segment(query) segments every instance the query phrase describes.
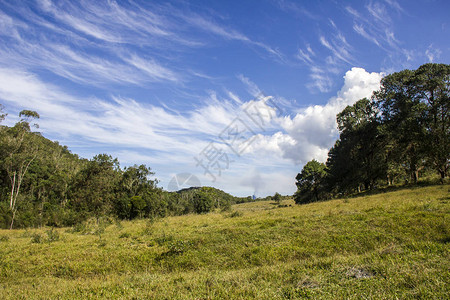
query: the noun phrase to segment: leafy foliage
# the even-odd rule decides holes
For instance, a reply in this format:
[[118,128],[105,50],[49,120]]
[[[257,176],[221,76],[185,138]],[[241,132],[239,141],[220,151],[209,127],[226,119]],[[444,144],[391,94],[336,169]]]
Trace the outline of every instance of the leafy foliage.
[[316,201],[320,199],[320,195],[319,194],[321,182],[326,174],[325,170],[326,166],[322,163],[315,160],[312,160],[305,165],[301,173],[298,174],[296,178],[298,183],[296,183],[298,190],[294,195],[294,199],[297,204],[306,203]]
[[339,138],[329,152],[326,167],[319,168],[319,162],[313,161],[306,164],[301,173],[297,175],[297,191],[295,195],[296,203],[307,203],[338,195],[370,190],[382,185],[391,185],[402,181],[417,183],[420,174],[433,171],[439,174],[442,182],[448,177],[450,157],[450,64],[424,64],[415,71],[406,70],[388,75],[382,79],[380,90],[373,93],[372,99],[361,99],[352,106],[348,106],[336,116],[340,134]]
[[282,198],[281,193],[280,195],[277,191],[272,198],[277,204],[280,204],[282,200]]

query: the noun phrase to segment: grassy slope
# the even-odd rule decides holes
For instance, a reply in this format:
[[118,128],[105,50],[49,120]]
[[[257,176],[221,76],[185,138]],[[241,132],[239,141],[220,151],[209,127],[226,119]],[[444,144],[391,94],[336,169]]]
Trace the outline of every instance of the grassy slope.
[[[0,231],[0,298],[166,298],[170,299],[241,298],[275,299],[304,298],[403,298],[445,299],[450,288],[450,252],[449,185],[400,190],[390,193],[297,206],[286,200],[291,207],[279,208],[269,202],[246,203],[234,206],[235,213],[216,213],[165,218],[154,223],[144,220],[109,225],[102,234],[84,234],[66,229],[58,230],[59,240],[50,243],[45,229],[35,230]],[[42,242],[36,243],[36,234],[42,236]],[[94,225],[85,230],[97,230]]]

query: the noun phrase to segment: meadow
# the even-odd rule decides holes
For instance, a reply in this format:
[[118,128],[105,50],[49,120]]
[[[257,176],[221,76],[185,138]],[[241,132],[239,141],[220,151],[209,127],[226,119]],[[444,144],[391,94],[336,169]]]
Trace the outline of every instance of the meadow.
[[0,299],[256,299],[447,299],[450,288],[450,184],[424,187],[412,187],[360,196],[296,206],[292,200],[285,200],[281,204],[265,201],[234,205],[231,211],[217,211],[207,214],[124,221],[102,218],[69,228],[45,228],[22,230],[0,230]]

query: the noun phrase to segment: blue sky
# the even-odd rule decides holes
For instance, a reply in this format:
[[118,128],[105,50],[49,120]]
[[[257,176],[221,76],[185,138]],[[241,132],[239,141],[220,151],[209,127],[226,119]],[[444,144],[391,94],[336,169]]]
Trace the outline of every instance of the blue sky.
[[40,130],[44,136],[68,146],[75,153],[87,158],[99,153],[108,153],[120,159],[121,166],[145,163],[155,171],[161,187],[167,188],[170,180],[178,173],[193,173],[205,186],[214,186],[238,196],[252,195],[291,194],[295,191],[295,176],[306,162],[314,158],[323,161],[338,135],[335,122],[336,113],[361,98],[370,96],[384,75],[407,68],[414,69],[427,62],[449,63],[450,59],[450,1],[402,1],[390,0],[368,1],[167,1],[39,1],[0,1],[0,100],[9,114],[5,124],[13,124],[20,109],[32,109],[40,113]]

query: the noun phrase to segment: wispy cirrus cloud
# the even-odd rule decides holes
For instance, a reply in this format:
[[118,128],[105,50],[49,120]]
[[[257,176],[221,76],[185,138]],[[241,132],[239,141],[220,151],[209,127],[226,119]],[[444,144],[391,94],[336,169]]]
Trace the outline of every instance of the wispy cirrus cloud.
[[218,36],[228,40],[233,40],[240,41],[247,44],[258,47],[264,50],[271,55],[275,56],[279,59],[282,59],[283,57],[282,53],[278,50],[271,47],[263,43],[258,41],[254,41],[244,34],[238,31],[218,24],[206,18],[194,13],[188,14],[180,12],[180,17],[185,20],[187,24],[197,27],[200,30],[212,33]]
[[276,0],[275,2],[280,9],[287,12],[292,13],[300,17],[305,17],[305,16],[311,19],[316,20],[321,19],[316,15],[302,6],[295,2],[286,0]]
[[[151,55],[141,56],[134,54],[123,55],[123,49],[115,44],[122,42],[121,34],[110,28],[106,22],[101,23],[101,13],[97,7],[84,10],[91,12],[83,19],[79,18],[81,7],[75,7],[70,3],[65,3],[72,14],[67,13],[48,0],[40,2],[39,8],[54,15],[62,24],[56,26],[38,15],[29,6],[5,6],[9,12],[17,11],[21,17],[26,18],[34,27],[24,24],[17,14],[2,12],[1,25],[5,30],[0,31],[0,36],[9,39],[8,43],[0,45],[0,64],[7,66],[19,66],[30,69],[45,69],[69,80],[83,84],[96,85],[103,83],[117,83],[143,85],[149,82],[161,81],[176,82],[181,81],[181,76],[169,66],[163,66],[157,57]],[[134,35],[141,34],[138,25]],[[131,21],[123,17],[121,22]],[[114,2],[110,2],[113,7],[118,7]],[[47,29],[38,34],[40,28]],[[106,42],[113,45],[106,45],[102,42]],[[96,23],[90,21],[95,18]],[[132,34],[127,38],[133,38]],[[91,52],[96,49],[95,54]]]
[[320,67],[316,66],[313,66],[309,69],[311,70],[310,77],[312,80],[312,82],[308,84],[307,83],[307,87],[313,90],[317,89],[321,92],[327,92],[331,89],[333,85],[333,81],[331,77],[325,68]]
[[[94,85],[112,83],[135,84],[143,87],[150,82],[163,82],[176,83],[183,82],[191,76],[196,76],[190,69],[180,70],[176,59],[181,52],[211,44],[204,33],[211,33],[227,41],[237,41],[258,48],[278,60],[283,56],[279,51],[236,30],[222,25],[211,17],[192,12],[188,9],[182,11],[169,5],[161,5],[148,2],[145,7],[135,2],[97,1],[93,2],[85,1],[78,2],[41,0],[35,4],[25,5],[6,3],[0,7],[0,26],[5,29],[0,31],[0,37],[9,39],[8,44],[0,45],[0,63],[5,66],[17,65],[30,69],[45,69],[69,80],[86,85]],[[186,27],[194,28],[194,31],[186,31]],[[203,78],[207,79],[209,74],[204,74]]]
[[441,50],[434,47],[433,44],[430,44],[425,53],[426,57],[427,57],[429,62],[433,62],[439,59],[442,52]]
[[381,47],[381,45],[376,38],[368,33],[365,29],[363,25],[354,23],[353,27],[354,31],[366,39],[372,42],[379,47]]
[[151,58],[147,59],[134,55],[127,57],[111,57],[107,58],[88,54],[73,47],[61,44],[48,43],[44,45],[39,43],[35,43],[24,40],[17,40],[17,44],[12,44],[0,46],[0,62],[4,65],[8,65],[12,63],[16,66],[21,66],[25,68],[44,68],[60,76],[79,83],[93,85],[112,82],[115,83],[129,83],[139,85],[156,81],[169,81],[176,82],[180,80],[181,76],[174,71],[162,66]]
[[78,32],[105,42],[116,43],[123,43],[136,42],[136,39],[144,41],[143,37],[158,36],[166,37],[173,34],[165,29],[167,26],[162,19],[155,14],[141,7],[138,13],[133,10],[120,5],[114,1],[102,2],[104,1],[92,2],[84,1],[76,3],[74,2],[53,2],[50,0],[43,0],[39,2],[39,7],[44,11],[64,24]]
[[347,6],[345,10],[353,18],[353,31],[366,40],[374,44],[382,51],[386,57],[385,62],[387,65],[386,70],[409,67],[410,62],[420,57],[421,60],[430,58],[426,50],[411,48],[407,48],[404,43],[397,37],[396,22],[400,17],[408,16],[408,12],[395,0],[386,0],[384,1],[371,1],[358,11],[351,6]]
[[344,35],[334,22],[331,19],[327,21],[331,32],[327,38],[324,34],[319,34],[318,41],[322,49],[317,49],[317,52],[324,53],[324,50],[329,54],[324,57],[323,55],[317,55],[309,43],[308,43],[304,49],[298,49],[296,56],[296,58],[302,61],[305,65],[309,67],[311,81],[305,85],[311,90],[318,90],[321,92],[326,92],[330,91],[333,85],[333,75],[338,73],[345,66],[354,64],[356,60],[353,56],[353,48],[347,41]]
[[310,45],[311,44],[307,44],[305,49],[298,49],[298,53],[297,53],[296,57],[301,60],[306,64],[313,64],[313,60],[315,55],[316,55],[314,51],[312,49]]
[[384,2],[369,2],[365,7],[366,10],[360,12],[349,6],[346,7],[346,11],[352,16],[354,21],[353,30],[358,34],[367,40],[373,43],[384,51],[390,53],[396,53],[403,52],[400,46],[400,42],[396,39],[394,31],[394,25],[389,11],[386,4],[392,7],[401,13],[403,10],[399,4],[394,0]]
[[[231,103],[235,101],[212,99],[209,104],[186,114],[168,110],[162,107],[151,105],[143,105],[132,99],[114,96],[110,99],[88,98],[80,98],[63,91],[56,86],[44,82],[36,75],[20,69],[0,68],[0,99],[11,107],[19,109],[23,107],[38,111],[41,115],[41,129],[47,133],[55,136],[82,137],[93,142],[135,148],[140,148],[164,152],[176,150],[193,154],[207,139],[216,136],[234,118],[237,107]],[[89,103],[89,110],[84,106]]]
[[327,40],[324,36],[320,36],[319,40],[321,44],[329,50],[331,51],[332,55],[332,57],[346,63],[351,64],[351,60],[353,60],[353,59],[349,51],[350,47],[342,33],[338,32],[334,37],[332,41],[331,42]]

